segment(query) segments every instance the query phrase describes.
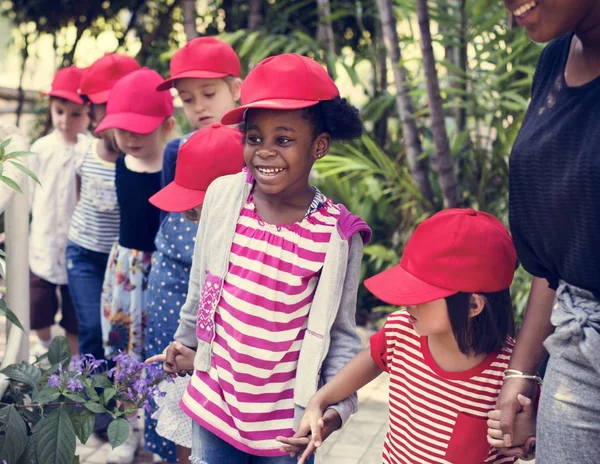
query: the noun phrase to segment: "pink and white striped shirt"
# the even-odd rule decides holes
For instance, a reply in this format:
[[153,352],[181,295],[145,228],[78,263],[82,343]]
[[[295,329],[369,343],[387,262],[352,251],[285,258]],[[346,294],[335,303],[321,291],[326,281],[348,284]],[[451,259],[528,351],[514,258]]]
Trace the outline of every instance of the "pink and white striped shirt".
[[294,403],[293,396],[297,363],[306,328],[309,312],[324,261],[326,249],[340,213],[339,208],[317,191],[308,215],[299,223],[278,226],[264,223],[257,214],[251,195],[241,212],[237,224],[230,255],[230,262],[214,317],[214,337],[210,372],[195,372],[181,401],[181,408],[196,422],[235,447],[252,455],[269,456],[282,456],[276,436],[293,436]]

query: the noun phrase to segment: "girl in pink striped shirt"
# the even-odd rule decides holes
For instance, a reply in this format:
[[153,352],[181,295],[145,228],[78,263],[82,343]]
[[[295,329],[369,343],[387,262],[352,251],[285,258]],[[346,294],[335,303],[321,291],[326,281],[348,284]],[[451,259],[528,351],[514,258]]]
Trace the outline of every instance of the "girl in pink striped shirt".
[[[363,244],[371,237],[367,224],[308,184],[313,162],[326,155],[333,139],[347,140],[360,136],[362,126],[357,110],[340,97],[336,86],[319,63],[300,55],[288,54],[265,59],[248,75],[242,87],[242,106],[224,115],[223,124],[243,123],[245,171],[238,175],[221,177],[213,182],[206,193],[196,243],[187,300],[181,311],[181,322],[172,345],[165,352],[165,370],[175,374],[193,367],[185,361],[194,349],[194,373],[180,405],[193,422],[191,463],[246,463],[275,464],[296,462],[279,444],[277,437],[292,437],[307,402],[319,387],[331,379],[361,348],[355,325],[356,297]],[[356,397],[351,395],[325,411],[325,436],[341,426],[356,409]]]

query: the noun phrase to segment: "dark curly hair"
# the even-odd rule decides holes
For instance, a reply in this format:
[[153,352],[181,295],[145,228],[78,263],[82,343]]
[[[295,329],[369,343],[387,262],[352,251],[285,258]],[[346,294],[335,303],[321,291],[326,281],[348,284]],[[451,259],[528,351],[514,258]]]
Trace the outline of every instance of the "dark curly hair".
[[332,139],[345,141],[354,139],[361,136],[363,128],[362,123],[358,109],[352,105],[344,98],[336,97],[335,99],[322,101],[315,105],[304,109],[302,114],[312,123],[314,137],[325,132],[329,133]]

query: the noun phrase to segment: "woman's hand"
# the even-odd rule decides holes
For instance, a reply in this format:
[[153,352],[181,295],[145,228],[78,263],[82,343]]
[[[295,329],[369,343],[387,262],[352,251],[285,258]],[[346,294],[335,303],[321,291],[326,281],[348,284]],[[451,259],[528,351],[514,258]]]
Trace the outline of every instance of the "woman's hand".
[[177,341],[175,341],[166,348],[162,354],[151,357],[145,360],[145,363],[162,362],[163,364],[163,369],[172,377],[178,376],[183,377],[187,375],[192,375],[194,370],[194,358],[196,352]]
[[308,404],[297,431],[293,437],[277,437],[277,441],[286,444],[279,450],[289,453],[291,457],[295,457],[296,453],[301,453],[298,459],[298,464],[304,464],[328,436],[335,431],[341,426],[341,419],[338,413],[335,409],[330,408],[323,412],[323,408],[317,405]]
[[499,412],[498,427],[501,431],[503,444],[506,449],[519,444],[514,441],[515,416],[523,410],[523,406],[519,399],[519,394],[530,400],[534,398],[537,387],[536,383],[528,379],[512,378],[505,380],[497,401],[496,407]]
[[522,459],[528,459],[533,452],[530,446],[531,442],[530,437],[534,437],[536,432],[536,418],[531,399],[521,394],[517,394],[517,401],[521,409],[514,417],[512,443],[512,447],[507,447],[504,440],[503,433],[500,427],[501,411],[497,409],[492,411],[488,414],[488,443],[498,449],[498,451],[507,456],[516,456]]

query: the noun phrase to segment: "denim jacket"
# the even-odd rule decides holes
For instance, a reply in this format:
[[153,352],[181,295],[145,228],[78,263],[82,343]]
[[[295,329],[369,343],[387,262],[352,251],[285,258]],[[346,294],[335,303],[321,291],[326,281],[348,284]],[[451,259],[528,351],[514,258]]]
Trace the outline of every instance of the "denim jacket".
[[[339,370],[361,350],[361,342],[356,330],[355,317],[360,270],[363,247],[370,239],[371,231],[364,221],[348,212],[342,205],[338,205],[341,210],[336,229],[338,233],[332,233],[321,273],[309,314],[307,328],[298,360],[294,395],[296,428],[308,402],[320,386],[332,379]],[[206,195],[196,240],[187,300],[181,309],[181,321],[174,338],[185,345],[197,349],[194,364],[195,370],[206,371],[210,370],[214,332],[214,315],[220,299],[224,279],[228,269],[230,251],[238,218],[237,212],[241,211],[253,186],[252,178],[245,172],[219,178],[210,185]],[[339,413],[343,425],[357,409],[357,398],[355,394],[332,407]]]

